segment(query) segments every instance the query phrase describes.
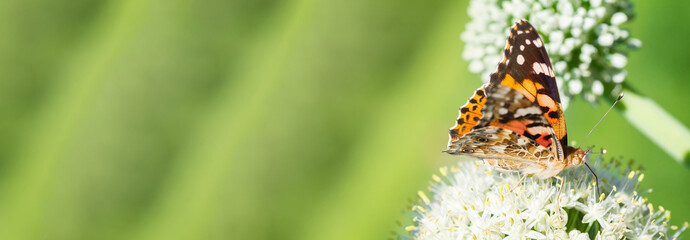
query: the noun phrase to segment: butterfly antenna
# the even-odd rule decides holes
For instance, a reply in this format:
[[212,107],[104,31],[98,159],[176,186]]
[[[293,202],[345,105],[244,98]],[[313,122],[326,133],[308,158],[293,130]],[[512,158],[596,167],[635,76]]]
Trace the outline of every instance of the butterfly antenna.
[[[578,147],[579,149],[582,145],[587,139],[591,134],[593,131],[601,122],[613,108],[624,96],[625,95],[621,93],[612,105],[589,132],[583,140]],[[599,187],[598,177],[591,167],[589,166],[587,162],[584,162],[586,167],[587,167],[594,177],[595,179],[595,188],[597,195],[596,197],[600,196]],[[602,154],[605,154],[605,150],[602,150]],[[588,152],[589,154],[589,149]]]
[[623,98],[624,94],[620,94],[613,104],[612,105],[608,110],[595,125],[589,132],[583,140],[578,147],[579,149],[582,145],[587,139],[593,131],[606,116],[613,108],[616,104],[617,103]]

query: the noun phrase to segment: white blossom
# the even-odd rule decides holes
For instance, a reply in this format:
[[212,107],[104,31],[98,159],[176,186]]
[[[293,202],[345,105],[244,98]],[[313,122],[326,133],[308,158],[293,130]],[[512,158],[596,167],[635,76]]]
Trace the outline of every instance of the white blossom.
[[[555,70],[556,78],[567,82],[579,80],[579,84],[559,84],[562,101],[567,103],[569,97],[580,96],[594,103],[601,94],[616,95],[628,73],[623,70],[627,63],[627,51],[641,47],[641,42],[637,39],[631,38],[628,30],[620,26],[632,19],[632,4],[627,0],[592,0],[588,1],[576,0],[471,0],[467,11],[471,18],[460,38],[465,42],[463,56],[469,63],[469,71],[480,74],[484,82],[489,80],[490,73],[494,71],[501,58],[502,50],[511,25],[521,19],[527,19],[538,30],[545,42],[546,48]],[[597,82],[605,87],[602,91],[592,89]]]
[[[456,166],[440,168],[440,176],[433,175],[434,181],[430,188],[433,195],[430,199],[423,191],[418,192],[419,200],[412,208],[414,216],[412,225],[405,228],[415,239],[575,239],[579,240],[594,239],[676,239],[687,227],[687,222],[683,227],[669,226],[670,212],[662,207],[655,207],[637,192],[637,185],[645,177],[641,172],[617,169],[618,164],[600,164],[605,167],[592,166],[599,177],[600,192],[598,195],[592,175],[586,168],[579,167],[560,173],[566,178],[560,198],[560,205],[555,202],[560,185],[553,179],[541,180],[529,176],[513,190],[512,188],[519,180],[521,176],[516,173],[502,173],[480,163],[463,161]],[[600,154],[595,161],[601,163],[602,159]]]

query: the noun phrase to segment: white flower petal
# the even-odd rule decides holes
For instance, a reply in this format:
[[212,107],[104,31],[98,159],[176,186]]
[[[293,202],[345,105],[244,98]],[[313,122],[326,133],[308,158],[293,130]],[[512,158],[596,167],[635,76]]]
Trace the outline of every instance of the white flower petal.
[[627,15],[625,13],[621,12],[617,12],[613,14],[611,18],[611,24],[614,25],[619,25],[627,21],[628,19]]
[[571,94],[577,94],[581,92],[583,87],[581,82],[578,80],[572,80],[568,82],[568,86]]
[[613,35],[608,33],[603,33],[605,34],[600,35],[598,39],[597,40],[598,44],[602,46],[608,47],[612,45],[614,41],[615,40]]
[[[572,239],[581,240],[590,239],[588,234],[575,229],[566,234],[565,225],[571,212],[577,211],[582,218],[582,231],[588,224],[596,221],[601,227],[596,233],[596,239],[636,239],[666,234],[660,239],[670,239],[686,229],[686,225],[672,233],[668,226],[668,211],[660,207],[655,209],[650,205],[632,203],[642,201],[643,197],[634,192],[639,173],[633,172],[628,179],[628,174],[618,175],[620,171],[615,164],[607,165],[602,169],[595,165],[593,166],[598,175],[619,187],[599,196],[594,196],[594,191],[591,186],[592,177],[585,169],[577,168],[561,174],[568,174],[561,198],[573,197],[576,203],[567,212],[562,208],[560,219],[556,213],[548,214],[554,206],[558,186],[552,181],[528,177],[515,189],[507,189],[519,180],[520,175],[494,172],[490,167],[473,162],[462,162],[457,166],[441,171],[442,179],[434,182],[431,188],[434,194],[429,202],[421,201],[413,209],[418,215],[414,218],[415,226],[407,227],[417,239]],[[596,163],[603,162],[600,158],[591,162]]]
[[601,95],[603,93],[604,89],[604,88],[603,84],[599,81],[595,80],[592,85],[592,92],[597,95]]
[[612,55],[611,56],[611,60],[610,58],[611,64],[612,66],[618,68],[624,68],[627,63],[627,57],[624,56],[624,55],[617,53]]

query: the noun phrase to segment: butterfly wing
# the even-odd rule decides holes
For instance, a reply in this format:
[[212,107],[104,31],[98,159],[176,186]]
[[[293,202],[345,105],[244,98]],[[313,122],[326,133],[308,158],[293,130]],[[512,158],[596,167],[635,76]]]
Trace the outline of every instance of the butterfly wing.
[[553,130],[560,146],[567,146],[567,134],[564,116],[554,72],[543,42],[541,38],[534,27],[525,20],[521,20],[514,25],[511,29],[504,52],[504,56],[497,69],[491,76],[490,85],[505,85],[519,92],[532,102],[541,108],[542,115],[547,119],[550,126]]
[[559,144],[552,144],[551,140],[555,134],[546,119],[541,113],[541,109],[522,94],[508,87],[500,85],[489,85],[485,90],[487,95],[482,112],[482,117],[471,130],[450,144],[447,153],[453,154],[466,155],[480,159],[499,170],[510,171],[521,171],[528,174],[538,174],[544,172],[557,157]]
[[460,115],[456,121],[456,125],[451,128],[449,132],[450,136],[449,145],[470,131],[479,121],[483,116],[481,111],[484,107],[486,100],[485,88],[489,84],[484,84],[479,88],[475,91],[474,95],[470,98],[466,104],[459,108]]
[[[525,137],[509,130],[498,127],[488,126],[471,131],[456,142],[456,148],[452,148],[449,152],[453,154],[466,155],[482,160],[484,163],[502,171],[521,171],[530,174],[542,172],[547,166],[549,155],[548,149]],[[458,152],[452,153],[457,148]]]
[[500,170],[511,171],[521,171],[528,174],[534,174],[543,178],[557,175],[561,170],[573,166],[572,159],[579,157],[572,154],[576,149],[567,146],[567,135],[563,113],[554,72],[542,41],[535,29],[527,22],[523,20],[513,26],[504,51],[504,57],[495,72],[491,74],[491,81],[478,89],[468,103],[461,108],[457,123],[450,131],[451,139],[446,153],[468,155],[482,160]]

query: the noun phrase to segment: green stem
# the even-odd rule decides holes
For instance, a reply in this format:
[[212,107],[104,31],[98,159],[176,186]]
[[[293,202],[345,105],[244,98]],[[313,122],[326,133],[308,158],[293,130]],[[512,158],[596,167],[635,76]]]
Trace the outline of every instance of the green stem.
[[574,208],[570,210],[569,219],[570,224],[566,225],[568,226],[567,229],[569,231],[573,229],[576,229],[581,230],[578,228],[578,224],[581,224],[581,221],[580,212]]
[[690,130],[662,108],[651,99],[640,95],[631,91],[625,91],[625,97],[622,101],[627,106],[636,106],[634,107],[623,107],[622,112],[624,117],[641,132],[655,143],[678,162],[690,168]]
[[589,233],[591,229],[591,226],[592,228],[594,222],[590,222],[587,226],[587,228],[582,232]]

